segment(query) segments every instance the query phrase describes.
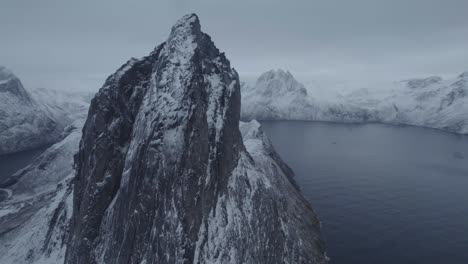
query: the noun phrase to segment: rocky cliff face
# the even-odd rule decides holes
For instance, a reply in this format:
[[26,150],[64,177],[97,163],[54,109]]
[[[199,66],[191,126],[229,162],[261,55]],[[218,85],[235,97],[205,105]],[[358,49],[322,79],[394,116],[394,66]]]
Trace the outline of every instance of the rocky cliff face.
[[0,155],[34,148],[53,143],[59,140],[59,137],[63,128],[47,115],[24,88],[18,78],[6,68],[0,66]]
[[175,24],[167,41],[159,46],[148,57],[130,60],[109,78],[92,101],[75,164],[77,172],[74,184],[73,215],[66,259],[68,263],[326,263],[316,216],[293,183],[291,172],[277,156],[256,123],[242,126],[244,142],[239,129],[240,107],[240,92],[238,76],[224,55],[215,46],[208,35],[202,32],[197,15],[187,15]]

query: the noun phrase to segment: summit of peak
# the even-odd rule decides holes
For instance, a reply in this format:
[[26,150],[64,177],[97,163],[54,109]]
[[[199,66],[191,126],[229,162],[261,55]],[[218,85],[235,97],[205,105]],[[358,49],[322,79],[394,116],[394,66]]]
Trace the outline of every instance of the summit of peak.
[[465,71],[461,73],[458,77],[461,78],[468,78],[468,71]]
[[282,79],[284,80],[291,79],[295,80],[294,76],[288,71],[287,70],[279,69],[274,69],[261,74],[260,77],[258,79],[259,81],[263,81],[275,79]]
[[444,80],[441,77],[437,76],[431,76],[426,78],[412,79],[406,81],[408,87],[413,88],[411,89],[424,88],[430,85],[439,83]]
[[3,66],[0,66],[0,80],[3,80],[8,79],[15,76],[9,69]]
[[200,25],[199,19],[197,15],[193,13],[185,15],[181,18],[174,24],[173,29],[179,27],[191,26],[195,25]]
[[[197,15],[193,14],[189,14],[184,16],[175,23],[167,40],[162,47],[161,56],[171,58],[170,61],[179,61],[179,63],[183,65],[183,64],[187,63],[194,54],[197,47],[203,46],[203,40],[207,38],[201,30],[200,22]],[[214,44],[210,45],[214,47]],[[159,47],[155,48],[159,50]]]
[[171,31],[170,38],[180,34],[185,35],[193,35],[193,34],[197,35],[201,32],[201,28],[199,19],[197,15],[192,13],[193,14],[189,14],[185,15],[176,22],[173,26]]

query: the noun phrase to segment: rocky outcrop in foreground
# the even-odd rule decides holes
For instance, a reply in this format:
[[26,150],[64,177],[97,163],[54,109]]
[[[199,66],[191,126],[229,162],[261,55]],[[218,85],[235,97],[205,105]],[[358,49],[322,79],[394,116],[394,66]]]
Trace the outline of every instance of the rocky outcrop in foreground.
[[187,15],[175,24],[167,41],[160,45],[148,56],[141,59],[132,59],[110,76],[92,101],[75,164],[77,172],[74,183],[73,214],[66,257],[66,263],[289,263],[326,263],[317,217],[293,182],[291,171],[277,156],[256,122],[239,125],[240,111],[240,90],[238,76],[223,53],[219,52],[208,35],[202,32],[197,15]]

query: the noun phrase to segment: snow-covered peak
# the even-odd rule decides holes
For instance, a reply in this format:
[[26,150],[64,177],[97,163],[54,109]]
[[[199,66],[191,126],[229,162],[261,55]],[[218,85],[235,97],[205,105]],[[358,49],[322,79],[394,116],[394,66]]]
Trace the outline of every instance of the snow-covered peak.
[[176,58],[186,57],[192,55],[196,46],[196,42],[198,37],[202,36],[201,29],[198,17],[194,14],[189,14],[179,19],[173,27],[167,41],[166,40],[166,45],[161,55],[171,53],[175,59]]
[[464,79],[468,79],[468,71],[465,71],[458,76],[458,77]]
[[279,69],[280,70],[271,70],[262,74],[258,79],[255,85],[251,87],[245,84],[242,90],[242,107],[241,112],[242,120],[253,120],[251,119],[268,120],[275,119],[286,120],[290,119],[295,120],[300,118],[304,112],[313,117],[317,112],[312,98],[310,98],[304,85],[296,80],[290,72]]
[[7,80],[13,77],[15,77],[13,73],[10,70],[3,66],[0,66],[0,82]]
[[[77,170],[74,185],[74,209],[66,263],[109,263],[128,262],[130,255],[133,263],[252,263],[291,262],[295,259],[304,259],[303,263],[324,263],[317,221],[310,207],[291,182],[289,172],[281,170],[286,166],[271,153],[270,149],[254,148],[257,152],[247,152],[239,128],[240,104],[240,88],[238,76],[223,53],[218,50],[208,35],[201,31],[198,19],[195,15],[188,15],[179,20],[173,28],[167,40],[146,57],[136,61],[132,60],[118,70],[105,84],[92,100],[75,165]],[[264,146],[258,139],[250,138],[253,145]],[[159,244],[165,248],[148,246]],[[262,256],[271,255],[266,261]],[[273,211],[275,221],[270,220]],[[301,243],[293,245],[299,239]]]
[[18,79],[12,72],[12,71],[7,68],[3,66],[0,66],[0,86],[6,86],[4,85],[12,81],[18,80]]
[[258,77],[258,82],[262,82],[275,79],[280,79],[287,80],[294,79],[293,75],[288,71],[286,71],[282,69],[273,69],[271,70],[266,72],[260,75],[259,79]]
[[441,77],[437,76],[432,76],[430,77],[418,79],[411,79],[407,81],[406,82],[408,87],[414,89],[424,88],[429,86],[435,84],[441,83],[443,79]]
[[23,86],[20,80],[9,70],[4,67],[0,67],[0,154],[11,153],[33,148],[55,142],[59,137],[62,129],[49,117],[37,103],[31,95]]
[[161,66],[161,68],[168,68],[168,70],[175,70],[174,74],[170,75],[164,73],[158,81],[158,85],[175,88],[183,87],[182,82],[186,81],[190,78],[190,74],[191,61],[195,53],[195,50],[202,35],[198,18],[195,14],[191,14],[183,17],[173,26],[170,34],[167,40],[163,46],[158,59],[162,61],[167,61],[167,64]]
[[307,91],[303,84],[297,81],[294,77],[289,71],[285,71],[281,69],[276,70],[271,70],[264,73],[259,77],[256,83],[255,87],[256,93],[260,92],[265,96],[276,96],[287,93],[289,95],[293,94],[301,96],[307,96]]
[[31,104],[32,100],[28,92],[24,88],[20,80],[8,69],[6,67],[0,66],[0,93],[2,93],[0,96],[0,102],[6,104],[7,100],[11,101],[12,98],[16,98],[26,104]]
[[184,31],[191,30],[189,29],[194,29],[198,31],[200,31],[200,24],[198,16],[196,14],[192,13],[193,14],[188,14],[184,16],[177,21],[172,28],[172,32],[171,35],[179,29],[181,29]]

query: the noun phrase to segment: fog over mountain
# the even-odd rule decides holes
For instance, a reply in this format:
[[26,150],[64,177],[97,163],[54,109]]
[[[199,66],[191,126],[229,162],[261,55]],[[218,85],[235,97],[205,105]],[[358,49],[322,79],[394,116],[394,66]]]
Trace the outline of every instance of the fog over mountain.
[[172,1],[160,1],[146,0],[135,3],[120,0],[95,2],[90,0],[67,2],[52,0],[39,1],[3,1],[0,11],[0,37],[4,35],[0,51],[0,64],[10,67],[24,83],[26,87],[41,87],[65,89],[82,89],[97,90],[102,84],[104,79],[131,56],[142,57],[156,43],[164,41],[166,29],[185,13],[195,12],[204,18],[205,27],[211,34],[214,41],[225,49],[242,80],[252,75],[257,77],[263,72],[273,68],[283,68],[289,70],[303,83],[312,80],[325,90],[332,86],[340,89],[354,83],[384,80],[398,80],[436,75],[444,77],[453,77],[468,69],[468,17],[466,13],[468,2],[464,0],[401,0],[311,1],[301,0],[292,2],[273,0],[246,1],[215,1],[211,0],[193,1],[180,0]]

